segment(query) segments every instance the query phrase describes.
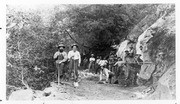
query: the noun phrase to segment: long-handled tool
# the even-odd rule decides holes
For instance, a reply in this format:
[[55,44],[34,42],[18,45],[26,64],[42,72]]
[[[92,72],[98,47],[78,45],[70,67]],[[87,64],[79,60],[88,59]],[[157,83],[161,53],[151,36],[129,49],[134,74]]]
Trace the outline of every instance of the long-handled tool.
[[[59,69],[58,67],[58,85],[59,87],[60,78],[59,71],[63,69]],[[62,62],[57,63],[60,65],[61,63]]]
[[78,76],[76,75],[77,73],[76,74],[77,69],[75,69],[76,68],[75,61],[74,59],[74,79],[75,80],[74,83],[74,87],[78,87],[79,86],[78,83]]
[[76,81],[75,68],[75,60],[73,60],[74,66],[73,70],[74,82],[74,87],[76,82]]
[[59,68],[58,70],[58,87],[59,85]]

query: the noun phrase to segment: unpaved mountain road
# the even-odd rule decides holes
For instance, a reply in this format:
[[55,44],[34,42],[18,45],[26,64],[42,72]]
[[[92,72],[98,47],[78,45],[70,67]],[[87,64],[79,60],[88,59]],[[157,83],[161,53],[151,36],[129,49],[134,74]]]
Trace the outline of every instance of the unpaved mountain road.
[[131,88],[123,88],[116,84],[99,84],[97,83],[98,81],[96,77],[89,77],[81,80],[79,84],[79,87],[75,88],[73,87],[72,82],[67,82],[63,85],[59,85],[58,87],[56,83],[56,85],[58,88],[54,97],[54,99],[65,100],[121,100],[136,99],[136,95],[133,92]]
[[144,87],[146,86],[138,87],[125,87],[127,88],[122,87],[117,84],[99,84],[98,81],[98,76],[96,75],[86,75],[85,77],[81,77],[81,79],[79,83],[79,87],[75,88],[74,87],[72,83],[74,83],[72,81],[68,82],[62,82],[65,84],[61,85],[57,85],[57,83],[51,82],[51,87],[48,87],[46,88],[42,91],[38,90],[34,90],[34,92],[32,89],[20,90],[15,91],[10,95],[9,100],[42,100],[40,101],[49,100],[129,100],[144,99],[148,100],[149,99],[153,100],[158,99],[170,99],[169,93],[167,87],[163,86],[165,85],[159,84],[156,88],[156,90],[150,89],[153,87]]
[[43,90],[44,91],[28,89],[26,90],[20,90],[13,92],[9,98],[9,100],[57,100],[130,100],[143,99],[147,100],[149,99],[153,100],[157,99],[171,99],[171,97],[167,87],[159,83],[158,82],[157,86],[152,87],[152,86],[147,87],[143,86],[135,87],[121,87],[120,85],[116,84],[99,84],[98,81],[98,75],[94,75],[91,73],[84,73],[83,75],[81,71],[79,85],[76,89],[73,85],[73,83],[72,81],[64,82],[66,81],[62,82],[65,84],[61,85],[57,85],[57,83],[53,82],[51,82],[51,87],[48,87]]
[[48,87],[43,90],[44,91],[28,89],[24,90],[23,89],[12,92],[10,96],[9,95],[9,100],[42,100],[40,101],[49,100],[129,100],[136,99],[140,98],[136,95],[139,94],[141,98],[141,93],[140,89],[145,89],[141,87],[131,88],[125,88],[121,87],[117,84],[99,84],[98,81],[98,75],[94,75],[91,73],[86,73],[83,75],[79,75],[81,76],[80,79],[79,86],[75,88],[72,81],[64,82],[66,81],[62,82],[65,84],[61,85],[62,84],[58,85],[57,83],[53,82],[51,82],[51,87]]

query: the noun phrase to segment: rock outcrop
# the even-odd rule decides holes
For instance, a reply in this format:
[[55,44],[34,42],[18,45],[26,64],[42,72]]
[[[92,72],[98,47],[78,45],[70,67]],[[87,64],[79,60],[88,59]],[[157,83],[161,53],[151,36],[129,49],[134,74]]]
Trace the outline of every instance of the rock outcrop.
[[[144,60],[150,60],[159,67],[156,67],[156,70],[158,70],[162,73],[152,85],[154,89],[154,91],[149,94],[145,94],[147,95],[139,98],[148,99],[158,99],[158,100],[162,99],[166,100],[171,99],[175,99],[176,97],[176,92],[175,85],[176,87],[175,74],[176,74],[175,67],[175,13],[174,6],[173,4],[169,4],[167,5],[158,5],[154,15],[148,16],[146,16],[138,25],[137,24],[128,36],[129,40],[134,40],[137,42],[136,46],[136,50],[137,54],[140,54],[144,57],[140,57]],[[157,55],[160,51],[164,53],[164,58],[160,61],[162,62],[157,61]],[[140,46],[141,46],[147,50],[148,54],[147,57],[144,52],[140,50]],[[139,94],[142,95],[144,94]]]
[[33,100],[33,90],[29,89],[25,90],[19,90],[12,92],[13,93],[9,96],[9,100]]

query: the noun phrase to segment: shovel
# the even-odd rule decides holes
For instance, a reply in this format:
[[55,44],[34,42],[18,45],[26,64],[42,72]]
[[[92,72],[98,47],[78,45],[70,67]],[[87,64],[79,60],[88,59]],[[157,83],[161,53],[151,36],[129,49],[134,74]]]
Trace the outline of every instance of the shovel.
[[[58,87],[59,85],[60,79],[59,76],[60,78],[59,71],[61,70],[58,70]],[[58,63],[61,64],[61,62]]]

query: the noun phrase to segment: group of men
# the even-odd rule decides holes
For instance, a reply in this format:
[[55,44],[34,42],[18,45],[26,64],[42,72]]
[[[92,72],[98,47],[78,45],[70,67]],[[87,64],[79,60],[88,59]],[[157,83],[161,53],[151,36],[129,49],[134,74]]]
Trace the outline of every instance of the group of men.
[[[89,59],[89,63],[88,68],[89,72],[91,72],[95,74],[99,74],[99,81],[102,81],[103,79],[103,75],[105,75],[105,82],[107,83],[111,83],[111,79],[115,76],[115,77],[119,76],[120,72],[123,73],[124,79],[126,79],[122,82],[125,83],[125,86],[128,86],[128,83],[132,85],[141,85],[148,81],[153,73],[154,73],[158,70],[155,71],[155,65],[151,62],[148,60],[143,60],[141,59],[141,55],[135,54],[135,50],[133,45],[134,43],[132,42],[128,42],[129,46],[124,52],[124,53],[123,57],[116,57],[116,55],[112,53],[110,53],[110,55],[108,59],[106,60],[105,56],[102,60],[101,56],[97,56],[97,58],[94,57],[94,54],[91,54],[91,56]],[[72,50],[68,52],[68,55],[64,50],[65,47],[62,43],[58,45],[58,50],[54,55],[54,57],[56,64],[58,76],[57,78],[58,80],[58,84],[60,83],[64,73],[63,72],[65,64],[67,61],[69,64],[69,68],[72,78],[73,76],[74,82],[74,86],[77,87],[78,85],[78,68],[80,67],[81,61],[81,56],[79,51],[77,50],[78,46],[77,44],[72,44],[71,46]],[[140,48],[143,52],[143,47],[141,47]],[[145,52],[144,50],[144,54],[145,56]],[[87,59],[86,57],[86,61],[87,63]],[[117,78],[121,80],[119,77]],[[163,54],[162,52],[160,55]],[[156,76],[158,75],[156,74],[155,74]]]
[[65,45],[61,43],[58,46],[58,50],[54,55],[54,59],[56,60],[55,63],[57,70],[56,69],[57,73],[57,76],[58,84],[62,84],[62,79],[65,73],[64,72],[65,69],[64,68],[67,61],[69,64],[69,68],[72,78],[73,76],[74,82],[74,86],[77,87],[78,85],[78,67],[80,66],[81,60],[81,56],[79,51],[77,50],[78,46],[77,44],[72,44],[71,46],[72,50],[68,52],[68,54],[64,51]]
[[[133,47],[130,47],[129,50],[125,50],[125,53],[123,58],[118,58],[115,54],[111,53],[110,54],[108,59],[107,57],[107,61],[105,57],[102,59],[101,57],[97,57],[95,60],[93,53],[91,56],[89,60],[89,66],[88,68],[90,72],[94,73],[99,74],[99,81],[102,81],[103,77],[104,74],[106,78],[105,79],[106,83],[112,83],[112,77],[116,77],[119,76],[120,72],[123,72],[123,74],[125,77],[125,81],[130,80],[132,81],[129,83],[135,84],[136,76],[140,68],[140,65],[137,63],[141,63],[142,59],[141,61],[139,57],[137,57],[135,58],[134,50]],[[133,76],[133,78],[129,78]],[[127,84],[126,85],[127,87]]]
[[[55,59],[55,64],[57,69],[56,71],[57,75],[58,85],[60,84],[64,84],[62,82],[64,74],[67,74],[64,72],[67,72],[67,69],[64,68],[65,66],[70,66],[68,67],[70,75],[71,76],[67,76],[74,79],[74,84],[73,82],[74,87],[77,87],[78,85],[78,71],[80,67],[81,61],[81,56],[79,51],[77,50],[78,46],[77,44],[72,44],[71,46],[72,50],[68,52],[68,54],[64,51],[65,47],[66,46],[62,43],[61,42],[58,46],[58,51],[56,52],[55,53],[53,58]],[[99,79],[101,82],[103,73],[106,77],[106,82],[108,82],[110,76],[114,74],[109,70],[106,67],[108,63],[108,61],[104,58],[102,61],[101,57],[97,57],[97,59],[94,58],[94,54],[92,54],[90,59],[89,60],[89,67],[90,71],[94,71],[95,74],[99,73],[100,77]],[[97,70],[91,70],[92,68],[92,67]],[[68,62],[68,65],[67,64]]]
[[92,55],[91,53],[91,57],[89,59],[89,64],[88,68],[89,72],[91,72],[95,74],[99,74],[99,81],[102,81],[103,79],[103,75],[105,75],[106,79],[105,77],[105,82],[107,83],[111,83],[111,79],[114,74],[112,69],[113,68],[109,66],[113,64],[109,64],[112,63],[112,60],[110,60],[110,57],[107,61],[105,57],[102,59],[101,56],[97,56],[96,60],[93,53]]
[[147,47],[147,45],[140,46],[140,51],[141,49],[142,54],[136,54],[135,47],[135,42],[132,42],[130,41],[127,46],[127,49],[125,49],[123,57],[118,59],[118,60],[114,65],[118,67],[119,70],[123,71],[125,78],[125,80],[123,80],[124,85],[127,86],[131,85],[134,86],[138,85],[139,86],[144,85],[148,85],[152,83],[154,83],[161,77],[165,70],[165,64],[163,64],[165,55],[162,51],[158,52],[156,57],[156,61],[152,62],[149,51]]
[[[128,85],[134,86],[139,85],[143,85],[151,79],[153,78],[150,76],[153,76],[154,81],[157,80],[156,73],[158,70],[157,65],[154,64],[150,59],[147,47],[144,46],[144,47],[141,46],[140,48],[143,53],[143,56],[139,55],[141,54],[136,54],[134,44],[135,46],[135,42],[130,41],[130,43],[129,41],[126,49],[125,49],[123,54],[122,57],[117,57],[115,54],[111,53],[110,54],[108,59],[106,60],[105,58],[101,59],[101,57],[97,57],[97,59],[95,59],[93,53],[91,56],[89,60],[89,68],[88,66],[89,71],[100,75],[99,78],[100,82],[102,79],[102,78],[103,73],[106,77],[106,82],[111,82],[112,77],[116,77],[115,80],[117,79],[119,80],[118,83],[123,85],[126,86],[130,86]],[[161,56],[165,53],[160,52],[157,56]],[[142,56],[145,59],[143,60],[142,61]]]

